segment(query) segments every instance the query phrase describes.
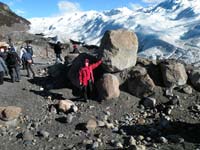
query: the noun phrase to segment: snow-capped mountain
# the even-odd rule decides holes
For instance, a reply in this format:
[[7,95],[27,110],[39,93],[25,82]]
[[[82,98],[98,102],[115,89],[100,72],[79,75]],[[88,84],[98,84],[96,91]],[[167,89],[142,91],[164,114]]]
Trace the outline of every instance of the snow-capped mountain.
[[102,12],[93,11],[81,12],[72,13],[57,17],[41,18],[36,18],[30,19],[31,24],[32,22],[30,33],[42,33],[47,36],[58,36],[59,40],[64,41],[71,39],[80,41],[84,41],[88,44],[94,44],[99,45],[102,37],[106,30],[122,28],[133,30],[137,34],[139,41],[139,55],[146,57],[154,58],[173,58],[182,59],[190,63],[200,62],[200,0],[167,0],[153,7],[145,8],[140,8],[137,10],[131,10],[127,8],[120,8]]

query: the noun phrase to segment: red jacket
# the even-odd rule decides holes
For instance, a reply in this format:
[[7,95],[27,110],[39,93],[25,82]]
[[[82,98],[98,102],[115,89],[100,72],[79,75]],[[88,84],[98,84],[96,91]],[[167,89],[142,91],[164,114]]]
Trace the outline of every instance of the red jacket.
[[101,60],[97,62],[88,66],[86,66],[82,68],[81,69],[79,72],[79,78],[80,84],[84,85],[85,86],[89,85],[88,84],[88,81],[91,79],[94,84],[94,81],[93,70],[99,66],[102,62],[102,60]]

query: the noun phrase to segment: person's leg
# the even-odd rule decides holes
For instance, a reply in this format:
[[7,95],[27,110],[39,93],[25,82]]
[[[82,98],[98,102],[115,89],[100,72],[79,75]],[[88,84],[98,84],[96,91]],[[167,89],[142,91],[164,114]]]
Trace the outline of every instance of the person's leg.
[[87,101],[88,97],[87,96],[87,86],[83,86],[83,95],[84,101]]
[[0,85],[4,84],[3,83],[4,72],[2,72],[4,71],[0,72]]
[[10,67],[10,71],[11,81],[14,82],[15,82],[15,68],[13,66],[11,69]]
[[88,83],[88,89],[89,87],[88,92],[88,97],[91,98],[92,98],[93,94],[93,85],[91,80],[89,80]]
[[26,62],[26,67],[27,73],[27,77],[30,77],[29,67],[30,67],[28,62]]
[[35,75],[34,71],[32,67],[32,64],[29,64],[29,68],[32,73],[32,76],[35,77]]
[[16,77],[16,81],[20,81],[21,79],[20,73],[20,69],[19,66],[17,66],[15,67]]
[[62,63],[63,60],[61,56],[61,54],[59,54],[59,58]]

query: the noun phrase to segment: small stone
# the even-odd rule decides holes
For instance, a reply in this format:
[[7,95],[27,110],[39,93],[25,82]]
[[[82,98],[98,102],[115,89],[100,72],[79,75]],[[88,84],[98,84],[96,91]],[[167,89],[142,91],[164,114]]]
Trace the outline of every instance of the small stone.
[[99,143],[98,142],[94,142],[92,146],[92,149],[95,149],[99,147]]
[[64,136],[64,134],[58,134],[58,138],[63,138]]
[[93,143],[93,140],[89,140],[87,139],[83,141],[83,144],[90,145]]
[[78,107],[74,105],[72,105],[72,111],[76,113],[77,111],[78,113]]
[[72,114],[68,114],[67,117],[67,123],[71,123],[73,119],[73,115]]
[[49,132],[42,130],[38,132],[39,135],[45,138],[48,138],[50,134],[49,133]]
[[97,126],[97,124],[96,120],[92,119],[90,119],[87,123],[86,125],[86,129],[89,130],[95,130]]
[[119,148],[123,148],[123,144],[120,142],[116,142],[115,147]]
[[139,125],[144,125],[145,123],[145,119],[141,118],[140,117],[137,121]]
[[136,141],[134,137],[132,135],[129,140],[129,144],[132,145],[136,145]]
[[144,136],[142,135],[140,135],[136,138],[140,141],[144,140]]
[[183,88],[183,92],[185,92],[187,94],[192,94],[193,91],[191,86],[187,86]]
[[97,124],[99,127],[104,127],[105,126],[105,122],[99,120],[98,119]]
[[110,123],[106,122],[106,127],[110,129],[113,129],[114,128],[114,124],[112,123]]
[[159,140],[161,143],[166,143],[164,144],[168,143],[168,140],[164,137],[160,137]]
[[156,105],[156,99],[151,97],[146,97],[145,99],[144,97],[143,103],[144,107],[149,108],[154,108]]
[[44,88],[40,87],[40,91],[44,91]]

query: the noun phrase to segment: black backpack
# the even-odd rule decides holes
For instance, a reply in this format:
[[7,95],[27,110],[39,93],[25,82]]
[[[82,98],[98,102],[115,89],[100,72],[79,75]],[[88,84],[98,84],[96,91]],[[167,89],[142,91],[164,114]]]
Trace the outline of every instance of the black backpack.
[[16,52],[9,52],[7,56],[6,63],[7,61],[8,66],[12,66],[10,67],[17,65],[18,61],[17,59],[17,55]]

